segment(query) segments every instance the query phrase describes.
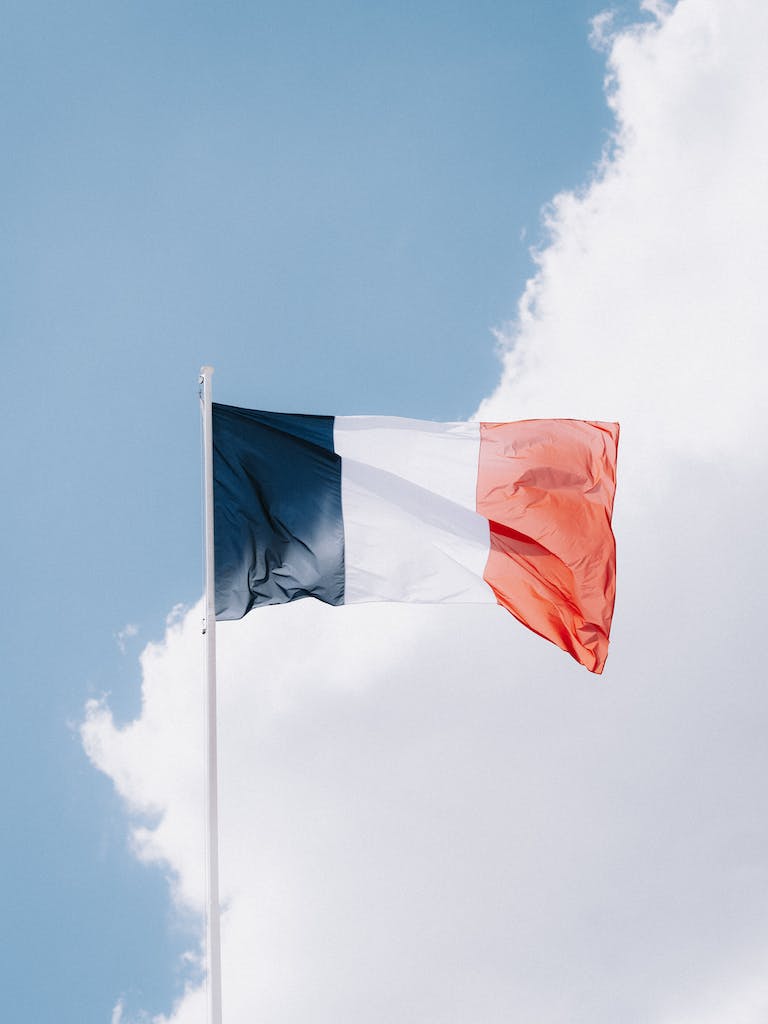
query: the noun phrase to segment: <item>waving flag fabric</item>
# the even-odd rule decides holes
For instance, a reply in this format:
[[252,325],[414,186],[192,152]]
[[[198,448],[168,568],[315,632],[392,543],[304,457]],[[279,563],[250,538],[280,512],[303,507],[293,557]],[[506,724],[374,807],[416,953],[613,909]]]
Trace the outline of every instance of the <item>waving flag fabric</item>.
[[572,420],[530,420],[508,423],[438,423],[390,417],[331,417],[254,411],[213,403],[216,619],[239,619],[254,607],[314,597],[332,605],[377,601],[432,603],[489,603],[502,605],[524,624],[567,651],[594,673],[603,671],[615,595],[615,545],[611,527],[619,424]]

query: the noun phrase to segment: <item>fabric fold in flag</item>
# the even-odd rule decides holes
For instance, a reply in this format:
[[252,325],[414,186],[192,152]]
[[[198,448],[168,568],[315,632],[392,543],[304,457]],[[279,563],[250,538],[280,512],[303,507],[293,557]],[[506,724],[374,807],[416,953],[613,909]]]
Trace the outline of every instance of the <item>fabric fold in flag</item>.
[[298,415],[249,410],[213,403],[216,619],[238,619],[258,605],[287,603],[310,595],[332,605],[374,601],[500,604],[531,629],[562,648],[593,672],[601,672],[606,659],[615,592],[615,545],[611,526],[619,424],[576,420],[529,420],[507,423],[439,423],[391,417]]

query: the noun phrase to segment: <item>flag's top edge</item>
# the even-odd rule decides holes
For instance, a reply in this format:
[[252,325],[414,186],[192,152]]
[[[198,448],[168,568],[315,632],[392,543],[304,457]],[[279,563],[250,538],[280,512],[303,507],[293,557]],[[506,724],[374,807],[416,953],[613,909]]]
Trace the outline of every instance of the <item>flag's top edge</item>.
[[429,424],[446,428],[483,425],[487,427],[502,426],[508,423],[586,423],[596,427],[618,432],[619,424],[614,421],[590,420],[571,417],[530,417],[518,420],[500,421],[485,421],[465,420],[437,421],[399,416],[368,414],[336,415],[329,414],[288,412],[263,409],[252,409],[213,402],[214,409],[231,410],[237,412],[248,412],[266,415],[334,419],[338,425],[348,429],[363,429],[367,427],[386,424],[390,429],[399,430],[419,429],[422,424]]

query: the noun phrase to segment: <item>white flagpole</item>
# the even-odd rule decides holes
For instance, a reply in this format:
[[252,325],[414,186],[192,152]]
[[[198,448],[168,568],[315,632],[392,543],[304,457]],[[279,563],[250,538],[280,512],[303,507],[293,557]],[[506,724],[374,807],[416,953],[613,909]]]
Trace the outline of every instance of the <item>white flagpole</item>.
[[214,371],[211,366],[202,366],[200,373],[202,422],[203,426],[205,581],[203,632],[205,649],[205,672],[207,692],[206,730],[207,734],[207,796],[206,800],[208,889],[207,898],[207,953],[209,1024],[222,1024],[219,881],[218,858],[218,806],[217,729],[214,544],[213,521],[213,455],[211,378]]

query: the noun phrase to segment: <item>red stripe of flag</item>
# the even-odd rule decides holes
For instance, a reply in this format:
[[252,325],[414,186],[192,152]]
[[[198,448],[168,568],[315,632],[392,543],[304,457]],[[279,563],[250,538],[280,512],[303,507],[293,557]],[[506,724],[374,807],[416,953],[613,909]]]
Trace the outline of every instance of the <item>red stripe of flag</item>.
[[619,424],[571,420],[529,420],[512,423],[482,423],[477,492],[477,511],[490,521],[491,545],[484,576],[500,604],[531,629],[567,651],[589,670],[600,674],[606,660],[615,593],[616,556],[611,521],[615,489]]

